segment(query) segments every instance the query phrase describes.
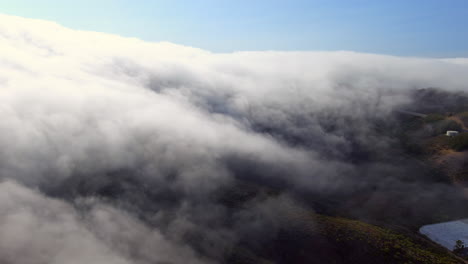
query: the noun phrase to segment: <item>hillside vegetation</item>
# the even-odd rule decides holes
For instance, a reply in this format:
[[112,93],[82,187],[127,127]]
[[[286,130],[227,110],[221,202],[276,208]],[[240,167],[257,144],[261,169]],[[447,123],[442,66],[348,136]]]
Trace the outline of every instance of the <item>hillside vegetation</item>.
[[407,235],[372,225],[359,221],[310,213],[310,214],[301,215],[289,220],[289,227],[282,230],[278,235],[276,245],[265,245],[263,256],[258,256],[243,248],[236,249],[230,258],[230,263],[363,263],[391,263],[436,264],[455,264],[464,262],[447,251],[419,237]]
[[[462,183],[468,181],[468,98],[462,94],[448,95],[434,89],[422,90],[416,97],[420,100],[412,110],[427,115],[423,118],[415,117],[401,117],[402,127],[401,140],[407,152],[411,155],[420,159],[436,169],[441,171],[451,180],[455,182]],[[461,132],[456,136],[448,138],[445,134],[449,130]]]

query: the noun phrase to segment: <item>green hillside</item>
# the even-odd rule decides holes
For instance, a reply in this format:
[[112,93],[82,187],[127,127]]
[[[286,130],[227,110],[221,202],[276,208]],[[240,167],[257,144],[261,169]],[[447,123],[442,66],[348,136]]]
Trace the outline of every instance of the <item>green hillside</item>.
[[288,219],[288,225],[283,227],[273,245],[265,245],[263,254],[257,255],[244,248],[240,247],[233,251],[228,263],[392,263],[449,264],[462,263],[464,262],[444,249],[439,247],[423,238],[409,234],[403,234],[359,221],[309,213],[293,214]]

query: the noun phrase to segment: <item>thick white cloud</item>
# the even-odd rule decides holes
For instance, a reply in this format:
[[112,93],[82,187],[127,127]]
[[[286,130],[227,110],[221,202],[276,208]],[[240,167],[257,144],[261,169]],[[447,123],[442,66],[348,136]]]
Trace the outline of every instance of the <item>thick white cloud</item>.
[[151,229],[132,217],[115,209],[101,205],[95,201],[81,201],[92,206],[92,210],[84,215],[76,212],[74,208],[59,200],[48,198],[37,192],[11,182],[2,182],[0,186],[0,236],[0,262],[5,263],[63,264],[84,263],[114,263],[118,264],[135,263],[201,263],[187,246],[177,246],[173,243],[168,241],[156,230]]
[[[350,126],[358,137],[377,148],[393,143],[377,139],[366,124],[368,118],[383,117],[402,104],[410,102],[409,93],[417,88],[438,87],[452,91],[465,91],[468,83],[468,59],[452,59],[403,58],[350,52],[243,52],[228,54],[218,54],[168,43],[152,43],[100,33],[71,30],[50,22],[0,15],[0,174],[2,178],[20,182],[28,187],[7,182],[0,184],[0,259],[7,263],[153,263],[159,261],[179,263],[198,263],[193,250],[181,242],[184,228],[196,226],[187,204],[167,215],[176,214],[168,228],[172,235],[146,225],[135,218],[107,205],[96,206],[81,217],[68,202],[51,199],[27,188],[56,186],[77,175],[91,175],[89,179],[108,172],[131,168],[141,177],[151,179],[152,188],[166,188],[191,197],[205,196],[232,181],[235,173],[226,161],[232,158],[249,160],[249,171],[270,169],[271,175],[304,188],[347,184],[346,173],[353,170],[353,166],[336,157],[352,148],[343,131],[327,132],[320,120],[332,120],[340,127]],[[278,130],[282,136],[308,138],[308,145],[296,146],[265,128]],[[324,153],[332,154],[337,159],[324,159]],[[234,241],[233,235],[226,231],[226,237]],[[353,118],[348,126],[348,120],[335,117]]]
[[[77,170],[98,170],[131,166],[144,159],[163,166],[175,160],[196,173],[196,164],[213,162],[224,153],[232,152],[255,155],[266,160],[307,158],[305,154],[282,146],[267,136],[252,133],[250,123],[255,122],[289,126],[293,115],[318,112],[331,108],[341,112],[359,115],[379,115],[387,113],[396,105],[408,101],[404,93],[413,88],[438,87],[454,90],[464,89],[468,80],[464,60],[450,60],[403,58],[347,52],[248,52],[229,54],[215,54],[200,50],[167,43],[151,43],[100,33],[76,31],[64,28],[54,23],[2,15],[0,19],[0,65],[1,100],[0,151],[2,156],[1,175],[36,182],[45,175],[65,177]],[[344,140],[338,136],[332,135],[323,139],[333,144]],[[310,126],[314,133],[323,133],[320,128]],[[215,171],[223,170],[214,166]]]

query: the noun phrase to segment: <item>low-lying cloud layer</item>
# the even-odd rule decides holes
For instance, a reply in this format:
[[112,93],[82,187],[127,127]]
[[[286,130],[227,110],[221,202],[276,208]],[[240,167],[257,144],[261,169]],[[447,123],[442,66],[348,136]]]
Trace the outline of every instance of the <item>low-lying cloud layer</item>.
[[[253,244],[267,238],[282,220],[277,216],[293,196],[315,205],[314,198],[324,193],[337,198],[363,189],[379,189],[364,202],[366,210],[356,212],[357,217],[375,213],[368,209],[396,203],[394,208],[386,207],[393,215],[401,214],[399,202],[389,200],[401,195],[419,205],[408,218],[429,214],[429,202],[449,202],[457,209],[456,196],[437,198],[454,191],[444,184],[416,184],[403,176],[411,171],[417,177],[419,168],[391,151],[396,139],[380,133],[379,129],[393,130],[392,112],[412,103],[411,94],[418,88],[437,87],[453,92],[466,91],[468,82],[468,59],[450,59],[403,58],[350,52],[246,52],[219,54],[168,43],[151,43],[100,33],[71,30],[50,22],[0,15],[0,175],[4,181],[0,185],[0,263],[213,263],[221,261],[232,247],[239,243]],[[283,194],[265,197],[259,194],[239,208],[225,205],[219,192],[230,190],[240,182],[246,181],[282,190]],[[341,204],[350,210],[363,206],[346,199]]]

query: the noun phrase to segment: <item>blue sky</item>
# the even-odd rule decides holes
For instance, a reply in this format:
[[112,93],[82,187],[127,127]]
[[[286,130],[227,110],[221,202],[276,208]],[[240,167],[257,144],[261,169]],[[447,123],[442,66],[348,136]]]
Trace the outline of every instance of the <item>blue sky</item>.
[[71,28],[106,32],[153,41],[167,41],[205,49],[216,52],[227,52],[243,50],[347,50],[408,56],[452,57],[462,56],[468,57],[468,0],[220,0],[58,0],[0,0],[0,13],[57,21],[61,24]]

